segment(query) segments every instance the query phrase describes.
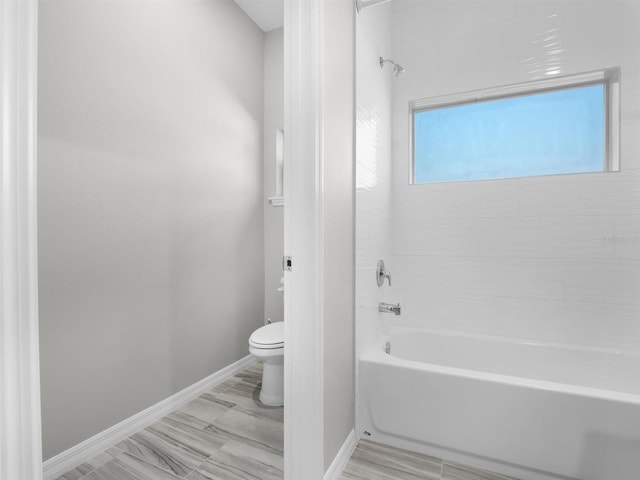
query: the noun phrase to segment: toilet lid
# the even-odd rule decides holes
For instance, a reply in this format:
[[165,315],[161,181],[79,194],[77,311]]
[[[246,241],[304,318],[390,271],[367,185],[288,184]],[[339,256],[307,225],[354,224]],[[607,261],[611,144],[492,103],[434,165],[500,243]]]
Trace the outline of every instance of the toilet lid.
[[249,344],[258,348],[277,348],[284,345],[284,322],[276,322],[264,326],[254,331],[250,337]]

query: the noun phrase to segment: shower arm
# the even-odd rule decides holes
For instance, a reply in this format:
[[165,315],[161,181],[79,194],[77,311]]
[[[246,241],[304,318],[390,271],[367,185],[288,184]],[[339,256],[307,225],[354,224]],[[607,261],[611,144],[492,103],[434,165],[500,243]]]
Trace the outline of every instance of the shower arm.
[[365,8],[379,4],[388,2],[391,0],[356,0],[356,12],[361,13]]
[[397,77],[403,74],[405,71],[404,67],[390,59],[384,59],[383,57],[379,57],[379,62],[380,68],[384,68],[384,63],[388,62],[388,63],[392,64],[394,69],[395,75]]

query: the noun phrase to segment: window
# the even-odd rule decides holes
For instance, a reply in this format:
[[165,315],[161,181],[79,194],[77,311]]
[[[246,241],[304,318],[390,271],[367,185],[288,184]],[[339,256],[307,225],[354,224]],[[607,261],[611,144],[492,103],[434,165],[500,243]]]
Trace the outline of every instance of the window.
[[543,175],[609,171],[618,170],[619,70],[608,70],[586,74],[425,100],[416,101],[411,104],[413,157],[412,182],[417,184],[471,180],[508,178]]

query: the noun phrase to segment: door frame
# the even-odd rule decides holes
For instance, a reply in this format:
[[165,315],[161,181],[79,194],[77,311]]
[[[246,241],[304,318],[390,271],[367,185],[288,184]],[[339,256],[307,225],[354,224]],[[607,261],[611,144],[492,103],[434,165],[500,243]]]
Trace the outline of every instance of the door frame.
[[[38,0],[1,0],[0,5],[0,88],[1,110],[0,125],[2,145],[0,149],[0,268],[0,331],[1,337],[0,366],[0,477],[42,480],[42,471],[37,276],[37,44]],[[286,161],[285,199],[285,252],[294,258],[293,271],[285,273],[287,288],[285,295],[285,434],[285,479],[319,480],[324,476],[323,453],[323,346],[322,197],[322,49],[323,29],[322,0],[285,0],[285,143]]]
[[42,475],[37,278],[36,170],[37,126],[37,0],[1,0],[0,6],[0,273],[0,478],[41,480]]
[[285,170],[284,192],[285,254],[292,257],[292,270],[285,273],[285,413],[284,450],[285,480],[321,480],[324,476],[324,465],[323,292],[323,154],[322,106],[323,102],[323,0],[285,0],[285,62]]

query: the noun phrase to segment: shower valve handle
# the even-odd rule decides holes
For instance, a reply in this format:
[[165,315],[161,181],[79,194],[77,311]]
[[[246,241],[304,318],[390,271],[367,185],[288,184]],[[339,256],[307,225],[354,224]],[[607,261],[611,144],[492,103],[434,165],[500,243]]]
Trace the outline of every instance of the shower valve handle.
[[386,268],[383,260],[382,259],[378,261],[376,272],[376,278],[378,286],[382,286],[385,279],[387,279],[390,287],[391,285],[391,274]]

